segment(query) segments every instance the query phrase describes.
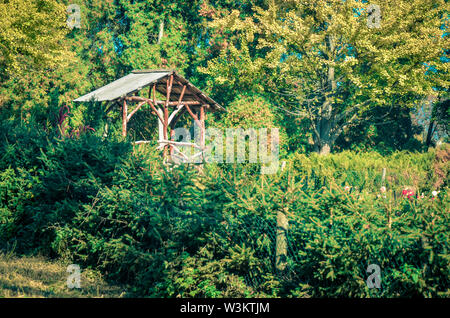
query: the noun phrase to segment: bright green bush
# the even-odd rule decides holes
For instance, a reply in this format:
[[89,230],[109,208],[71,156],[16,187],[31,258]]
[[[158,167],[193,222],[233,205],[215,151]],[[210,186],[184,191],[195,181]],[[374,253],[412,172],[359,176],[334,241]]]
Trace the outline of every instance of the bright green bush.
[[[403,297],[418,296],[433,297],[449,295],[448,285],[449,281],[448,244],[450,238],[448,228],[449,221],[447,213],[442,207],[448,205],[448,196],[435,200],[428,198],[411,201],[405,198],[395,204],[389,197],[385,199],[368,194],[350,195],[337,186],[324,190],[315,198],[306,193],[302,193],[304,205],[291,215],[291,239],[300,247],[292,269],[296,274],[300,283],[297,291],[300,296],[303,292],[316,297],[337,297],[341,296],[356,297]],[[366,280],[369,275],[366,271],[369,264],[376,264],[381,267],[382,281],[382,288],[371,290],[367,289]],[[436,282],[436,277],[440,277],[441,283]]]

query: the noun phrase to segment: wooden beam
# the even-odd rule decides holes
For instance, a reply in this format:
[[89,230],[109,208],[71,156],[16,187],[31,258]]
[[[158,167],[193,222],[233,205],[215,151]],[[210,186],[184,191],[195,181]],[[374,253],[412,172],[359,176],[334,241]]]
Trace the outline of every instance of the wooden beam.
[[[170,97],[173,81],[173,74],[171,74],[166,83],[167,87],[166,100],[164,107],[164,129],[163,134],[164,140],[167,140],[168,138],[169,115],[168,112],[168,105],[170,101]],[[168,150],[166,146],[164,149],[164,157],[167,157],[167,152]]]
[[168,86],[168,96],[167,101],[169,101],[170,93],[172,89],[174,76],[173,75],[172,73],[170,76],[170,82]]
[[200,106],[200,121],[204,121],[205,119],[205,110],[203,105],[201,108]]
[[[183,98],[185,93],[186,87],[186,85],[183,85],[183,87],[181,93],[179,97],[177,108],[171,115],[168,122],[170,126],[171,130],[171,134],[170,135],[171,139],[173,139],[175,133],[174,128],[176,123],[180,117],[181,116],[176,117],[177,113],[180,112],[181,109],[183,109],[182,113],[181,114],[183,113],[185,108],[182,107],[185,106],[181,104]],[[171,146],[170,154],[172,155],[173,153],[173,146]],[[182,84],[178,81],[176,81],[180,84]]]
[[180,106],[185,93],[186,87],[186,85],[183,86],[183,87],[179,98],[177,107],[179,107]]
[[[177,101],[170,101],[167,103],[167,101],[156,100],[156,102],[148,98],[137,96],[129,96],[125,98],[129,101],[150,101],[155,105],[166,105],[166,103],[169,106],[178,106],[179,102]],[[202,105],[202,103],[198,101],[181,101],[181,104],[187,105],[191,105],[196,106]]]
[[200,124],[201,124],[200,128],[201,132],[200,138],[200,145],[203,147],[205,147],[205,138],[206,134],[205,127],[205,112],[204,107],[203,105],[200,109]]
[[[168,122],[170,126],[171,130],[171,134],[170,135],[171,139],[173,139],[175,133],[174,130],[175,125],[184,111],[185,109],[181,103],[185,93],[186,87],[186,85],[183,85],[183,87],[181,93],[179,97],[177,108],[171,115]],[[180,116],[176,117],[177,113],[181,111],[183,108],[183,110],[180,114]],[[173,152],[173,148],[171,145],[171,149],[170,153],[172,156]],[[181,85],[181,84],[178,80],[177,82]]]
[[142,97],[136,96],[132,96],[130,97],[124,98],[129,101],[144,101],[148,103],[152,109],[153,111],[158,117],[162,124],[163,123],[164,123],[163,117],[159,116],[158,112],[155,106],[150,99]]
[[168,107],[170,100],[171,91],[173,82],[173,75],[170,75],[170,78],[168,78],[166,83],[167,87],[166,95],[166,99],[164,107],[164,113],[165,121],[164,123],[166,128],[168,125]]
[[[181,104],[188,105],[197,106],[202,105],[202,103],[198,101],[182,101]],[[169,106],[178,106],[178,101],[170,101],[166,104]],[[165,105],[166,103],[166,101],[156,101],[156,104],[161,105],[159,104]]]
[[201,124],[198,118],[192,111],[189,106],[190,105],[184,104],[187,110],[190,115],[199,126],[200,128],[201,126]]
[[157,116],[161,123],[164,124],[164,120],[162,116],[159,113],[155,106],[149,101],[148,102],[154,112]]
[[[175,146],[173,146],[173,152],[177,151],[185,160],[189,160],[189,158],[179,149]],[[173,156],[174,154],[172,153],[171,155]]]
[[183,146],[190,146],[198,149],[202,149],[201,147],[194,143],[184,142],[179,142],[168,140],[161,140],[157,142],[161,144],[169,144]]
[[135,109],[131,112],[130,112],[127,117],[127,121],[128,123],[131,118],[137,111],[138,110],[145,104],[148,102],[146,101],[142,101],[144,102],[139,103]]
[[176,118],[177,114],[181,112],[182,114],[185,110],[185,109],[184,105],[181,105],[181,106],[172,112],[168,120],[168,122],[171,128],[175,127],[174,126],[174,119]]

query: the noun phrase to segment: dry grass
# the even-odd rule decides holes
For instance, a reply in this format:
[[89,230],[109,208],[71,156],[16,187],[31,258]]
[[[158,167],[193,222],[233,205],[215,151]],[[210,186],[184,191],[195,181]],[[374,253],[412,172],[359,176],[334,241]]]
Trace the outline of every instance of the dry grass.
[[61,262],[50,261],[42,257],[18,257],[4,254],[0,254],[0,298],[33,297],[50,297],[65,298],[82,297],[86,298],[125,297],[126,293],[125,289],[118,286],[113,286],[104,281],[101,275],[97,272],[88,269],[86,270],[81,269],[81,289],[74,288],[70,289],[67,286],[67,279],[70,274],[66,271],[69,264],[65,264]]

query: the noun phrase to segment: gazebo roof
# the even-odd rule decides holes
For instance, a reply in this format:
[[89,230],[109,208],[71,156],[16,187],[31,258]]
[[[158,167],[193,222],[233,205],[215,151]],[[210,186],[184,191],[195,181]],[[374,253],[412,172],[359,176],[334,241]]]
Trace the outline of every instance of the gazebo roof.
[[165,96],[167,92],[167,79],[173,74],[173,84],[170,94],[170,101],[178,101],[184,85],[186,85],[186,89],[183,97],[183,101],[193,101],[210,106],[210,110],[215,111],[219,110],[224,111],[225,109],[211,98],[205,94],[174,70],[166,69],[159,69],[155,70],[135,70],[131,73],[108,84],[93,91],[74,100],[76,102],[103,101],[113,101],[125,97],[130,96],[144,88],[154,84],[157,91]]

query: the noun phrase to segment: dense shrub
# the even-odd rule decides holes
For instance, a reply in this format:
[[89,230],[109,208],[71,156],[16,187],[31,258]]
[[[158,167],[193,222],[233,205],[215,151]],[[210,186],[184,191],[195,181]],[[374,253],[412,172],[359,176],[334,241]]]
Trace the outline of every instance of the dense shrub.
[[[160,297],[270,297],[401,297],[408,296],[449,297],[449,231],[446,165],[431,152],[423,154],[396,153],[388,158],[373,154],[343,153],[326,157],[293,155],[279,174],[262,176],[255,165],[206,165],[200,170],[193,166],[163,166],[159,155],[146,144],[135,148],[125,141],[105,140],[93,134],[82,134],[77,138],[60,138],[26,127],[1,128],[0,193],[0,243],[2,247],[16,246],[16,252],[40,252],[51,256],[67,258],[76,263],[103,271],[110,279],[131,284],[135,294]],[[279,273],[275,267],[276,216],[283,212],[289,220],[287,269]],[[369,264],[378,264],[381,269],[381,289],[369,289],[365,281],[369,275],[366,271]],[[401,188],[408,184],[425,193],[424,197],[401,197]],[[387,167],[386,192],[380,193],[382,167]],[[435,197],[430,195],[431,190],[441,190]],[[434,188],[436,178],[440,178],[439,189]]]
[[[354,296],[360,297],[375,296],[391,297],[400,296],[421,296],[432,297],[449,295],[448,286],[449,281],[448,244],[449,239],[448,224],[448,212],[441,207],[449,205],[448,197],[440,198],[435,200],[427,198],[412,201],[405,198],[396,203],[392,201],[392,197],[378,198],[374,195],[366,194],[350,195],[338,187],[331,186],[331,189],[323,189],[319,196],[311,198],[310,194],[303,192],[303,203],[295,213],[291,213],[291,240],[299,245],[299,251],[292,268],[300,282],[297,292],[323,297]],[[366,271],[369,264],[377,264],[381,267],[382,286],[380,290],[369,290],[366,284],[366,279],[369,275]],[[435,280],[440,277],[440,284]]]
[[106,142],[97,136],[86,134],[77,139],[69,138],[58,139],[56,135],[43,133],[36,127],[19,126],[14,128],[8,127],[0,131],[1,145],[4,154],[0,163],[2,170],[0,177],[1,190],[0,195],[3,199],[0,205],[4,215],[9,215],[1,221],[3,227],[9,228],[8,234],[3,231],[2,236],[5,241],[15,240],[23,250],[36,249],[46,253],[50,252],[50,245],[54,238],[54,227],[61,223],[69,222],[73,218],[74,214],[84,203],[88,203],[102,186],[111,182],[116,165],[120,164],[129,150],[129,144],[111,141]]

